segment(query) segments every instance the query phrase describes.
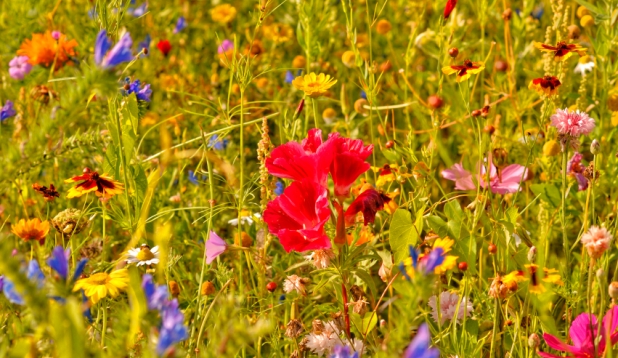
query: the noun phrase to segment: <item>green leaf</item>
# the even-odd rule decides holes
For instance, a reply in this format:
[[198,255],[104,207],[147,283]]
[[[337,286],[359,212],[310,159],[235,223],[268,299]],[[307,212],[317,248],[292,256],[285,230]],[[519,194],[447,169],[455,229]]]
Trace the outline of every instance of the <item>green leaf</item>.
[[427,225],[442,238],[448,236],[449,232],[447,222],[445,222],[441,217],[432,215],[425,218]]
[[556,208],[560,206],[561,202],[561,198],[560,189],[556,185],[552,184],[533,184],[530,188],[535,195],[540,195],[541,200],[545,201],[551,205]]
[[[136,209],[141,208],[148,186],[148,179],[141,165],[135,165],[131,167],[133,173],[132,173],[134,180],[135,184],[136,200]],[[138,211],[135,215],[139,215]]]
[[459,239],[464,238],[469,236],[468,231],[464,225],[465,214],[461,208],[459,202],[455,201],[450,201],[445,205],[444,212],[448,219],[448,229],[450,234],[453,239]]
[[363,336],[366,336],[372,329],[376,327],[378,321],[377,317],[378,315],[373,312],[369,312],[364,315],[364,316],[362,320],[362,330]]
[[584,0],[576,0],[576,2],[583,6],[595,14],[601,14],[601,10],[595,6]]
[[409,246],[413,246],[418,242],[423,226],[423,216],[424,206],[416,212],[416,219],[413,223],[412,215],[408,210],[402,209],[397,209],[393,215],[390,227],[389,242],[394,255],[394,262],[399,263],[400,262],[409,255]]

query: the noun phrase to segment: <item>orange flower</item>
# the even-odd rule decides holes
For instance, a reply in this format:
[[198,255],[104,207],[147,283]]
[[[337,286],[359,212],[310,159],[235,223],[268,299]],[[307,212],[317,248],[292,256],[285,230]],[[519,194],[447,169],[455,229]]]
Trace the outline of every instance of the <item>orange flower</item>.
[[31,65],[41,65],[48,67],[52,65],[56,59],[55,71],[64,66],[65,63],[71,61],[71,57],[77,56],[74,48],[79,44],[74,40],[67,41],[66,35],[61,35],[58,40],[54,39],[50,31],[43,34],[33,34],[32,39],[27,39],[21,44],[20,48],[16,53],[21,56],[27,56]]
[[564,41],[559,41],[556,46],[552,46],[539,42],[534,42],[534,46],[538,49],[543,52],[554,53],[554,61],[559,62],[565,60],[572,56],[575,53],[579,54],[579,56],[584,56],[587,50],[581,46],[576,44],[568,44]]
[[547,96],[551,96],[556,94],[559,86],[562,84],[556,77],[552,76],[543,76],[545,77],[533,79],[529,85],[529,89],[532,89],[536,91],[540,94],[544,94]]
[[465,60],[463,65],[457,66],[446,66],[442,68],[442,72],[446,75],[450,75],[456,73],[457,75],[456,82],[461,82],[468,79],[471,74],[476,74],[481,72],[485,68],[483,63],[477,62],[473,62],[469,60]]
[[38,240],[41,245],[44,244],[45,238],[51,228],[48,221],[41,222],[41,219],[35,218],[30,220],[22,219],[16,224],[12,225],[12,232],[19,237],[25,241]]
[[79,181],[83,181],[71,189],[70,188],[67,198],[79,197],[90,192],[94,191],[97,196],[105,198],[109,198],[123,192],[124,188],[123,184],[115,180],[110,176],[106,174],[101,175],[97,172],[93,172],[90,168],[85,168],[83,171],[83,175],[73,177],[64,181],[66,183],[70,183]]

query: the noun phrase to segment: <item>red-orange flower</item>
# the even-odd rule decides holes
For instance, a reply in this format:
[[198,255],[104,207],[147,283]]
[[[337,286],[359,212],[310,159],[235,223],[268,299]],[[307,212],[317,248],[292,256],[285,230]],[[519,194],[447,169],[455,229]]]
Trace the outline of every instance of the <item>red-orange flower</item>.
[[529,84],[529,88],[535,90],[540,94],[544,94],[547,96],[551,96],[557,93],[558,87],[562,84],[557,77],[551,76],[543,76],[545,77],[533,79]]
[[579,56],[584,56],[587,50],[581,46],[576,44],[569,44],[564,41],[559,41],[556,46],[552,46],[539,42],[535,42],[534,45],[536,48],[543,52],[554,53],[554,61],[559,62],[565,60],[572,56],[575,53],[579,54]]
[[471,74],[476,74],[481,72],[485,68],[483,63],[477,62],[473,62],[469,60],[465,60],[463,65],[457,66],[446,66],[442,68],[442,72],[446,75],[450,75],[456,73],[457,73],[456,82],[461,82],[468,79]]
[[51,32],[48,31],[43,34],[33,34],[32,39],[27,39],[21,44],[20,48],[16,53],[21,56],[28,56],[30,65],[42,65],[49,68],[56,60],[55,71],[64,66],[66,63],[71,61],[71,57],[77,56],[74,48],[79,44],[74,39],[67,41],[66,35],[61,34],[58,40],[54,39]]
[[22,239],[26,241],[37,240],[41,245],[44,244],[45,238],[51,228],[48,221],[41,222],[41,219],[35,218],[30,220],[22,219],[16,224],[12,225],[12,232],[16,235]]
[[68,183],[83,181],[69,190],[67,198],[79,197],[90,192],[94,191],[97,196],[105,198],[109,198],[115,195],[122,193],[124,189],[124,185],[120,182],[116,181],[110,176],[106,174],[100,174],[91,170],[90,168],[85,168],[82,175],[73,177],[64,181]]
[[56,197],[59,197],[59,193],[56,190],[53,184],[50,184],[50,187],[48,188],[44,186],[39,185],[38,183],[34,183],[32,186],[33,189],[43,195],[44,199],[49,202],[53,201]]

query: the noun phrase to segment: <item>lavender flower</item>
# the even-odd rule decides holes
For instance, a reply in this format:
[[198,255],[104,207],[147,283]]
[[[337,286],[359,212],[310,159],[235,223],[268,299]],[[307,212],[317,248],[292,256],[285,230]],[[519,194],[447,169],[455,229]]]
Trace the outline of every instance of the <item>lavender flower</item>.
[[230,140],[226,139],[221,140],[217,134],[214,134],[214,135],[210,137],[208,145],[209,148],[212,148],[216,150],[225,150]]
[[176,25],[173,31],[174,34],[176,34],[180,32],[187,27],[187,23],[184,17],[182,16],[180,16],[177,21]]
[[47,261],[48,266],[51,268],[65,281],[68,276],[68,260],[70,256],[70,249],[64,250],[62,246],[56,246],[52,251],[51,255]]
[[136,80],[131,83],[127,80],[128,90],[126,90],[126,94],[128,95],[132,93],[135,93],[138,100],[144,101],[149,103],[151,100],[152,91],[150,87],[150,84],[146,84],[142,86],[140,81]]
[[32,65],[28,62],[29,58],[26,56],[15,56],[9,63],[9,75],[14,79],[19,80],[23,80],[26,75],[30,73],[32,69]]
[[234,49],[234,43],[231,41],[227,39],[224,39],[221,44],[218,48],[218,54],[223,54]]
[[150,310],[162,310],[168,298],[168,291],[166,285],[156,285],[153,281],[153,277],[149,274],[145,274],[142,279],[142,287],[144,291],[146,298],[149,311]]
[[175,344],[180,342],[188,338],[188,330],[184,323],[184,316],[178,307],[178,301],[174,299],[171,301],[167,301],[167,302],[161,311],[162,320],[162,324],[159,335],[159,340],[157,346],[157,353],[162,356]]
[[0,122],[5,120],[16,115],[16,112],[14,108],[13,102],[9,100],[7,100],[5,104],[1,109],[0,107]]
[[439,350],[435,348],[429,348],[431,342],[431,338],[429,330],[428,325],[424,323],[420,326],[416,335],[410,344],[407,348],[404,353],[404,358],[439,358]]

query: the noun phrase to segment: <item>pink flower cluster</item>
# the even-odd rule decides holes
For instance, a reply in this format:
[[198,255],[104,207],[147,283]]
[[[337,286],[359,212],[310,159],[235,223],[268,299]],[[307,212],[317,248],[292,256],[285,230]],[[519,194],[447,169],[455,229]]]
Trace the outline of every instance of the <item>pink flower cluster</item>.
[[592,226],[586,234],[582,235],[581,240],[582,245],[586,248],[588,253],[591,258],[597,259],[601,257],[602,255],[609,247],[613,238],[613,237],[605,227]]
[[595,127],[595,123],[594,119],[590,118],[588,114],[584,112],[580,112],[579,110],[573,111],[566,109],[558,109],[555,114],[551,116],[551,125],[556,128],[559,134],[577,138],[581,135],[589,135]]
[[464,169],[460,163],[456,163],[451,168],[443,170],[440,174],[447,180],[455,181],[455,188],[458,190],[475,190],[477,187],[474,181],[478,182],[483,189],[489,187],[494,194],[501,194],[514,193],[521,190],[521,181],[528,180],[528,170],[523,166],[516,164],[510,165],[499,171],[492,163],[489,175],[489,186],[486,181],[487,177],[485,166],[481,167],[481,174],[474,175]]

